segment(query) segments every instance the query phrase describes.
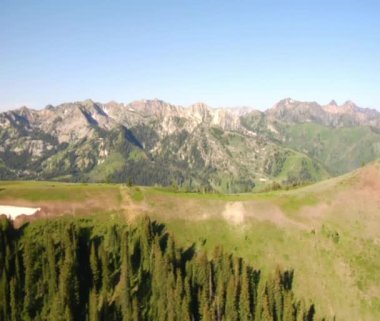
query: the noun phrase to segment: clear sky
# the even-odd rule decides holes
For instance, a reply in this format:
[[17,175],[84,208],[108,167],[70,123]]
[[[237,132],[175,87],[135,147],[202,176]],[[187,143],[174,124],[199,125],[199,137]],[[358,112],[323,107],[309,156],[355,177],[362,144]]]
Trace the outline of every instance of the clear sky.
[[356,0],[279,0],[243,1],[179,0],[175,1],[157,0],[144,1],[52,0],[0,0],[0,109],[4,110],[25,105],[36,108],[68,101],[76,101],[88,98],[102,102],[113,100],[124,102],[145,98],[159,98],[175,104],[187,105],[201,101],[213,106],[251,106],[263,109],[270,107],[278,100],[286,97],[323,103],[335,99],[339,104],[349,99],[364,107],[380,108],[380,1]]

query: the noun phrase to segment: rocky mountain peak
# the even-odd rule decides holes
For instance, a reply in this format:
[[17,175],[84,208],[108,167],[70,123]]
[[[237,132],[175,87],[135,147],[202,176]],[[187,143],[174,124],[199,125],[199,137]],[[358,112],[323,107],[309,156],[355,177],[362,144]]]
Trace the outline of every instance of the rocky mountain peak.
[[293,123],[304,123],[313,122],[327,126],[340,127],[347,126],[368,125],[378,127],[380,123],[380,114],[377,112],[358,107],[353,101],[347,101],[340,106],[333,100],[327,105],[322,106],[315,102],[306,102],[296,101],[290,98],[286,98],[277,103],[274,107],[266,111],[266,114],[272,119],[280,120],[284,122]]
[[287,108],[293,106],[297,101],[289,97],[284,99],[283,99],[276,103],[272,109],[282,109]]
[[134,111],[147,116],[152,116],[154,115],[162,117],[166,114],[173,112],[176,112],[178,108],[177,107],[166,102],[162,100],[156,99],[151,100],[147,100],[143,99],[145,100],[139,100],[128,104],[127,107],[130,111]]
[[32,110],[25,106],[22,106],[22,107],[18,109],[18,114],[25,117],[30,117],[32,114]]
[[54,110],[55,107],[53,105],[49,104],[47,105],[46,105],[44,109],[49,110]]
[[358,109],[358,107],[353,101],[349,100],[348,100],[340,107],[343,109],[347,111],[354,111]]
[[197,110],[209,111],[210,109],[210,107],[206,104],[202,102],[198,102],[196,103],[192,105],[191,104],[192,109]]
[[346,101],[345,101],[343,105],[345,105],[356,106],[356,105],[352,100],[348,100]]
[[81,104],[85,106],[92,106],[96,103],[91,99],[87,99],[81,102]]
[[314,102],[308,102],[298,101],[291,98],[285,98],[266,111],[266,114],[278,119],[283,120],[299,122],[311,121],[319,114],[323,112],[321,107],[318,103]]
[[200,102],[190,106],[191,115],[200,121],[205,121],[210,115],[210,113],[211,109],[204,103]]

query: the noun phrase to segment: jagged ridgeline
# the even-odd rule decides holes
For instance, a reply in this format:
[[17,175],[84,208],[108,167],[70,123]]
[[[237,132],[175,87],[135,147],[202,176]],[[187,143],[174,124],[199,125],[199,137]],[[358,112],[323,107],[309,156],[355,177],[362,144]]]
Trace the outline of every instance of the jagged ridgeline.
[[265,279],[260,272],[248,265],[241,259],[225,253],[217,247],[212,255],[197,252],[195,246],[185,249],[176,246],[173,237],[166,232],[164,226],[145,218],[130,225],[109,223],[106,227],[97,225],[90,219],[70,219],[66,218],[32,223],[16,230],[10,221],[4,219],[0,221],[0,321],[31,320],[90,320],[155,320],[165,321],[208,320],[243,321],[248,320],[299,321],[323,320],[316,317],[314,305],[307,305],[294,298],[292,290],[293,271],[277,271],[271,277]]
[[275,182],[285,186],[297,185],[318,181],[348,172],[380,157],[380,113],[374,110],[361,108],[349,101],[340,106],[333,102],[324,106],[311,102],[303,102],[287,99],[278,102],[274,107],[263,112],[248,108],[211,108],[201,102],[188,107],[177,106],[156,99],[135,101],[128,104],[111,102],[103,104],[89,100],[52,106],[37,110],[24,107],[16,110],[0,113],[0,179],[43,180],[130,183],[137,185],[153,185],[172,186],[183,191],[216,191],[224,193],[248,192]]

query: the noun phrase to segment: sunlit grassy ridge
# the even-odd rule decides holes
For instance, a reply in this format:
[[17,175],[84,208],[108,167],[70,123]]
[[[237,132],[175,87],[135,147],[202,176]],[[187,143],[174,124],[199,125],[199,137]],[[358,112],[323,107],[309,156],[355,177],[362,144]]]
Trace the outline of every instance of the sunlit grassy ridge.
[[217,245],[223,245],[226,250],[243,257],[266,272],[270,272],[278,265],[285,269],[295,269],[297,275],[295,287],[296,294],[314,301],[325,315],[330,316],[336,314],[339,320],[380,320],[380,192],[380,164],[377,162],[349,174],[312,185],[287,191],[281,190],[264,193],[231,195],[176,192],[170,189],[104,184],[69,184],[45,182],[4,182],[0,184],[0,203],[45,206],[48,215],[58,215],[61,207],[56,208],[51,204],[62,203],[71,208],[80,207],[80,211],[72,213],[91,214],[100,222],[125,218],[131,220],[141,215],[147,215],[166,224],[179,243],[185,246],[193,244],[198,248],[210,251]]
[[333,128],[311,123],[305,123],[301,124],[296,124],[283,128],[284,133],[287,138],[287,144],[294,149],[304,152],[314,159],[319,161],[325,165],[332,174],[337,175],[345,173],[358,167],[363,163],[367,163],[380,156],[380,150],[379,133],[369,127],[351,127]]
[[0,182],[0,199],[5,199],[9,198],[14,199],[18,199],[32,201],[78,201],[87,199],[89,197],[94,197],[106,193],[118,193],[119,186],[106,184],[79,184],[69,183],[47,182],[31,182],[12,181],[8,182]]

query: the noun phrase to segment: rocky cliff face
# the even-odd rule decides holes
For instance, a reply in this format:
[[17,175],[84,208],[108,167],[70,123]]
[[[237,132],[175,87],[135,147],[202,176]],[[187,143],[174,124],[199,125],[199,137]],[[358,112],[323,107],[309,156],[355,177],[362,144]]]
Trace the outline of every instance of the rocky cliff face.
[[365,108],[360,108],[351,101],[347,101],[339,107],[333,99],[329,104],[322,106],[315,102],[302,102],[287,98],[277,103],[273,108],[269,109],[266,113],[269,118],[279,120],[290,123],[304,123],[311,122],[333,127],[366,126],[372,126],[380,129],[380,114],[376,110]]
[[128,104],[112,102],[101,104],[90,100],[47,107],[41,110],[33,110],[25,107],[0,114],[0,178],[57,179],[61,180],[133,182],[137,184],[171,184],[192,190],[202,188],[231,192],[250,190],[257,184],[275,180],[287,183],[302,181],[314,181],[328,176],[328,166],[308,151],[293,145],[289,129],[301,124],[316,124],[332,129],[344,128],[371,127],[374,134],[380,127],[380,117],[377,111],[359,108],[350,101],[339,107],[333,102],[325,106],[286,99],[281,101],[268,111],[262,112],[250,109],[213,109],[200,102],[189,107],[176,106],[156,99],[135,101]]

